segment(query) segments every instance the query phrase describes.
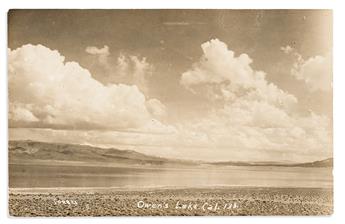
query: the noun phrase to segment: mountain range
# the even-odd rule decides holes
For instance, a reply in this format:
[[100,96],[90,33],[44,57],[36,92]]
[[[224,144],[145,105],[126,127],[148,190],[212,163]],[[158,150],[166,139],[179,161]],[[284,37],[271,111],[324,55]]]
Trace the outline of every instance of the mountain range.
[[215,162],[195,161],[174,159],[159,157],[148,155],[131,150],[121,150],[113,148],[101,148],[92,146],[71,144],[41,142],[26,140],[22,141],[9,141],[9,163],[33,163],[45,161],[66,162],[94,163],[123,165],[154,165],[161,166],[165,165],[176,166],[194,166],[198,165],[221,166],[275,166],[298,167],[333,167],[333,158],[305,163],[288,163],[266,162],[247,162],[229,161]]

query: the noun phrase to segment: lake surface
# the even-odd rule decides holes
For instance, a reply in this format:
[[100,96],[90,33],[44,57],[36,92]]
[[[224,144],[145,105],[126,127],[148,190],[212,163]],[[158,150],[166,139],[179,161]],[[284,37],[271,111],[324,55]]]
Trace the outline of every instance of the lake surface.
[[221,167],[203,167],[199,166],[191,168],[165,168],[113,167],[87,166],[62,165],[9,164],[9,184],[11,188],[26,188],[89,187],[117,187],[121,188],[164,187],[203,187],[226,186],[243,186],[266,187],[304,187],[329,188],[333,187],[332,168],[327,168],[282,167],[266,166],[247,167],[245,166]]

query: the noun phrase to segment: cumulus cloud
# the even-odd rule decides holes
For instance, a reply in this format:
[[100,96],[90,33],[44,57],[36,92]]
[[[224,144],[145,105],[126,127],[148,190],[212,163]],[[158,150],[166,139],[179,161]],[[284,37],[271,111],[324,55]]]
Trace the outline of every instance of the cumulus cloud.
[[279,48],[285,53],[288,54],[292,52],[293,50],[294,49],[290,46],[288,45],[284,47]]
[[[236,56],[234,52],[228,49],[225,43],[215,39],[201,45],[203,54],[199,61],[194,64],[192,68],[182,74],[180,83],[194,94],[200,95],[212,100],[221,100],[221,107],[213,110],[205,117],[191,122],[189,125],[192,130],[204,132],[220,148],[227,146],[241,150],[251,149],[257,152],[261,152],[263,157],[268,158],[272,155],[280,154],[294,160],[302,160],[310,153],[314,153],[321,157],[330,156],[332,144],[331,137],[331,121],[326,117],[311,113],[305,116],[297,114],[294,110],[298,100],[295,96],[284,91],[274,84],[266,80],[266,74],[261,71],[255,71],[251,66],[252,60],[246,53]],[[292,51],[287,46],[284,51]]]
[[134,55],[129,55],[121,53],[114,59],[110,57],[110,48],[106,45],[102,48],[98,48],[94,46],[90,46],[86,47],[85,51],[89,54],[93,55],[96,57],[99,64],[102,67],[101,72],[102,74],[97,76],[100,80],[102,82],[106,84],[109,83],[122,83],[132,85],[136,85],[144,94],[148,94],[149,89],[147,80],[150,76],[154,67],[148,63],[145,57],[141,57]]
[[290,73],[299,80],[303,80],[312,92],[319,90],[327,92],[332,90],[332,60],[330,54],[325,56],[315,56],[303,61],[302,63],[295,63],[294,67]]
[[311,57],[305,60],[300,53],[299,53],[293,48],[289,46],[281,47],[281,50],[285,53],[294,57],[293,67],[291,70],[291,75],[295,77],[296,79],[304,81],[310,91],[313,92],[320,90],[321,91],[328,92],[332,90],[332,59],[330,54],[327,54],[324,56],[319,55]]
[[222,42],[217,39],[214,39],[201,45],[204,54],[198,63],[194,64],[192,69],[182,74],[181,80],[181,84],[187,87],[191,87],[196,85],[207,84],[218,84],[222,83],[226,81],[231,81],[230,85],[241,86],[248,88],[254,85],[253,81],[254,81],[257,75],[254,72],[249,65],[253,61],[246,54],[242,54],[236,58],[233,51],[227,49],[226,44]]
[[288,107],[297,102],[297,99],[292,95],[285,92],[272,83],[270,83],[265,79],[266,74],[262,71],[256,71],[251,68],[252,59],[246,54],[242,54],[236,57],[234,52],[228,49],[227,45],[216,38],[201,45],[203,51],[203,55],[198,62],[193,65],[191,69],[183,73],[180,82],[184,86],[189,90],[195,94],[201,94],[212,100],[217,99],[228,101],[234,101],[240,98],[262,101],[267,101],[278,106]]
[[36,122],[40,120],[29,110],[25,108],[18,105],[12,104],[10,104],[9,115],[9,119],[15,121],[33,122]]
[[[155,111],[150,112],[147,106],[148,102],[144,94],[135,85],[115,84],[104,85],[93,78],[88,70],[81,67],[77,62],[66,62],[64,57],[56,50],[52,50],[41,45],[25,45],[17,49],[8,51],[9,92],[10,108],[9,115],[10,125],[14,126],[24,124],[31,126],[48,127],[83,128],[116,128],[121,129],[146,127],[155,117]],[[100,49],[90,48],[89,51],[99,55],[108,52],[107,48]],[[160,128],[164,129],[164,125],[160,124]]]
[[92,55],[96,55],[97,56],[99,61],[102,65],[109,66],[110,66],[108,60],[109,54],[110,56],[109,47],[106,45],[105,44],[103,48],[98,48],[94,46],[90,46],[86,47],[85,51],[90,54]]

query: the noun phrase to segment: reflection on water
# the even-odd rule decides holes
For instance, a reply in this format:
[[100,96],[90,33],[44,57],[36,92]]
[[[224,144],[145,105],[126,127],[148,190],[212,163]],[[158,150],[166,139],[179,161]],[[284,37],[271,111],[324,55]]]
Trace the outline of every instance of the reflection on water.
[[261,166],[257,167],[206,167],[184,168],[145,168],[113,167],[78,166],[32,165],[10,164],[9,168],[10,172],[10,178],[9,183],[11,187],[23,188],[28,187],[124,187],[128,188],[153,187],[195,187],[218,186],[255,186],[278,187],[332,187],[332,172],[330,168],[313,168],[291,167],[265,167]]

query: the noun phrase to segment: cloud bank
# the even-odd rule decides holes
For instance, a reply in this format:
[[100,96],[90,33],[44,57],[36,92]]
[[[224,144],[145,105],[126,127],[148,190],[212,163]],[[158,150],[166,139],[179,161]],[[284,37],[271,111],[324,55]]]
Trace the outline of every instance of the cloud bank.
[[[307,161],[320,159],[332,156],[332,130],[330,118],[312,112],[303,116],[294,111],[298,101],[296,97],[267,80],[265,72],[252,69],[253,60],[246,54],[237,55],[223,42],[215,38],[201,45],[203,53],[198,61],[180,75],[180,84],[191,93],[204,99],[204,103],[211,106],[201,117],[195,110],[195,117],[188,120],[165,119],[172,115],[164,104],[157,99],[147,97],[148,85],[147,76],[153,67],[143,58],[120,54],[115,61],[114,73],[118,83],[102,83],[94,79],[90,72],[75,62],[66,62],[64,57],[59,52],[40,45],[26,45],[14,50],[8,50],[9,66],[9,96],[10,100],[9,117],[10,127],[24,127],[10,133],[12,139],[26,139],[85,144],[136,150],[144,153],[167,157],[190,159],[260,161],[264,160]],[[300,58],[296,69],[306,78],[319,71],[312,69],[315,64],[325,63],[323,58],[314,57],[305,61]],[[105,46],[101,48],[91,47],[86,48],[87,53],[97,56],[99,62],[111,64],[109,48]],[[174,123],[164,124],[165,120],[174,120]]]

